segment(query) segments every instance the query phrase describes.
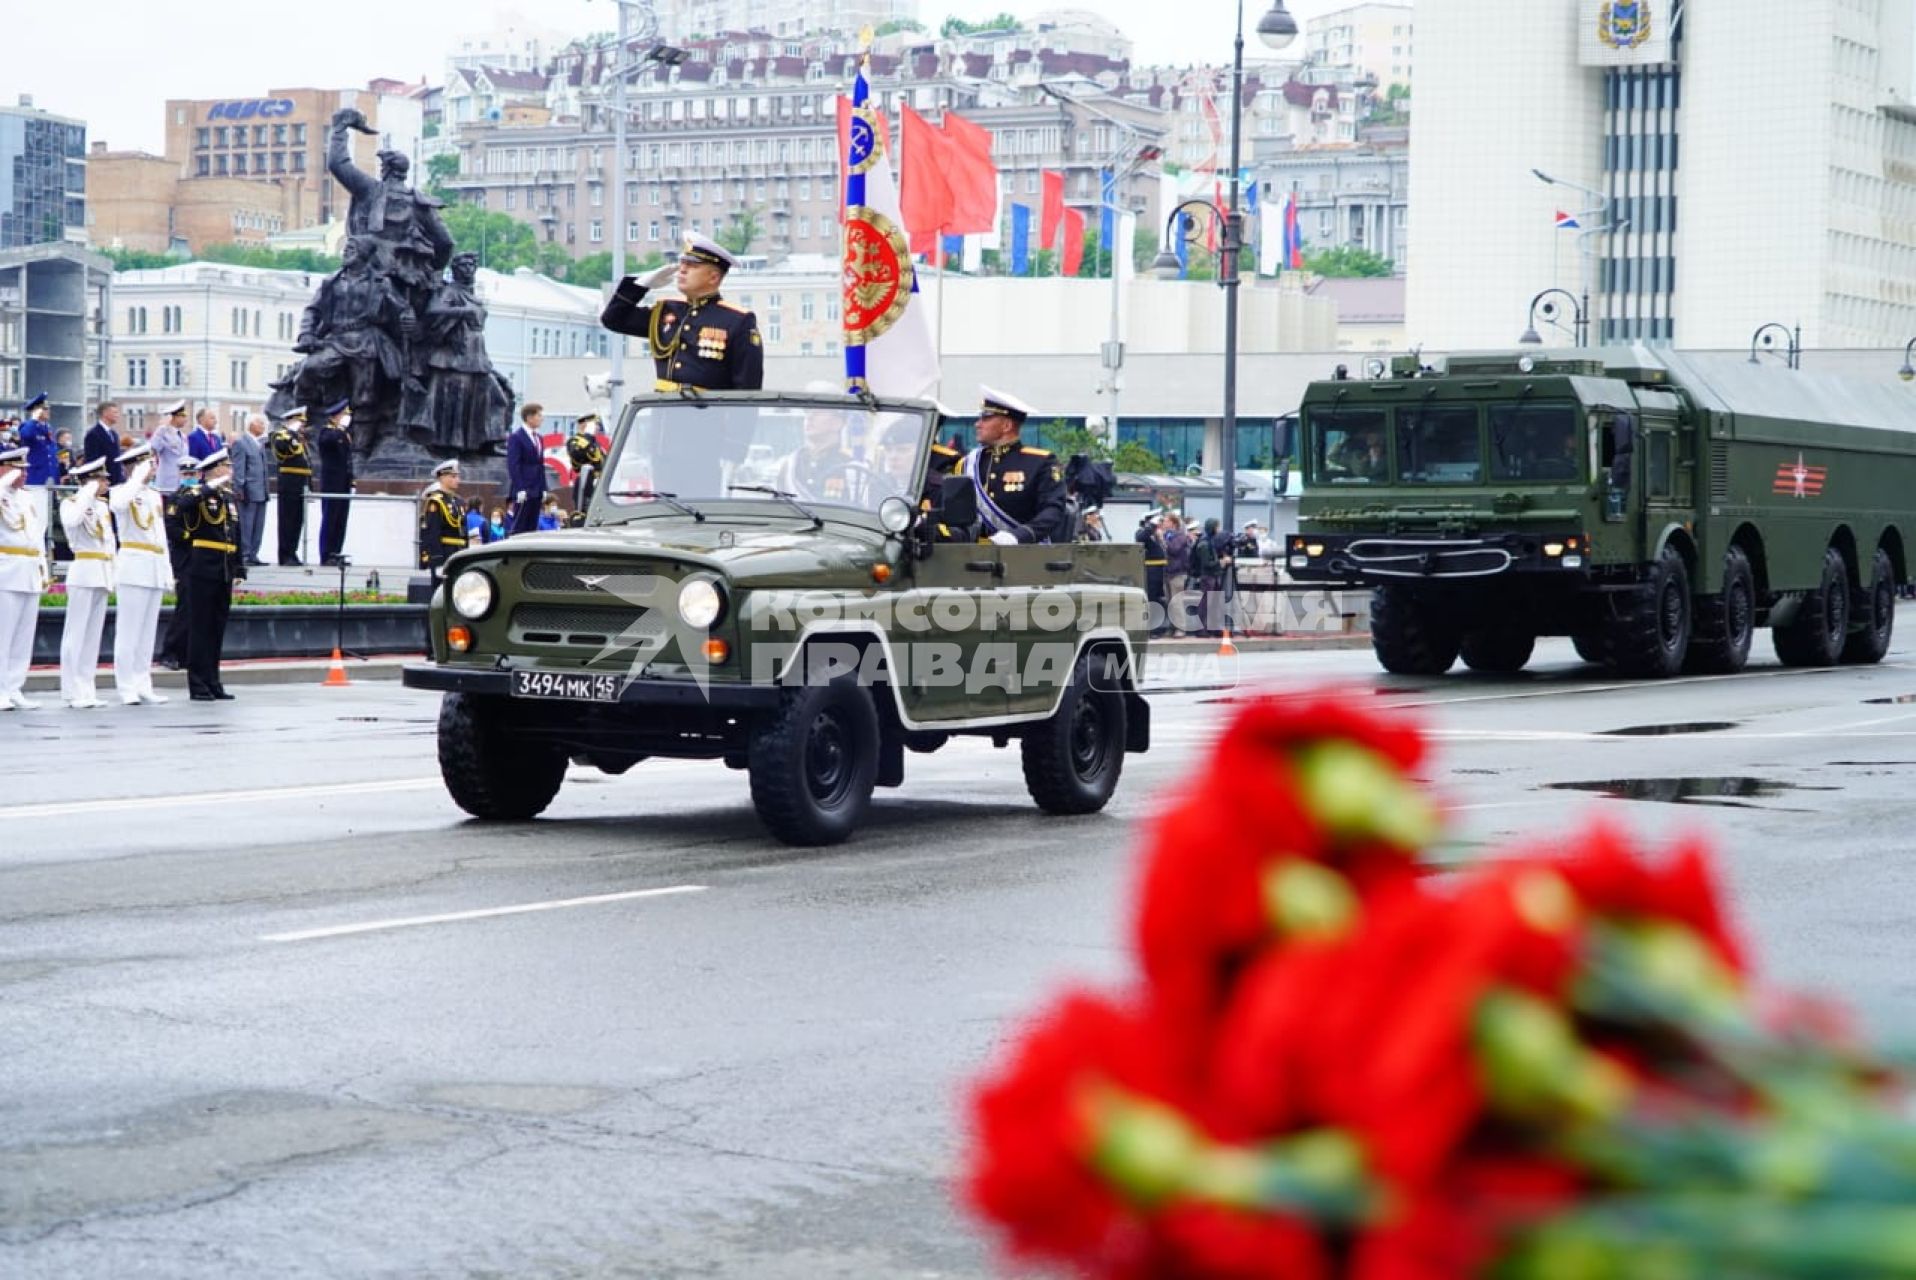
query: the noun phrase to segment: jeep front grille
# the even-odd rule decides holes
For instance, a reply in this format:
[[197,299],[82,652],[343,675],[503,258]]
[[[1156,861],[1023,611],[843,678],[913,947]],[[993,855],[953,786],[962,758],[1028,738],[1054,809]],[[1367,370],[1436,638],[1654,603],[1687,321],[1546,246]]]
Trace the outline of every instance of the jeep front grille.
[[520,604],[511,613],[509,636],[513,642],[532,644],[603,647],[624,635],[629,640],[662,628],[664,620],[651,618],[652,611],[633,607],[575,607]]
[[660,566],[641,562],[599,563],[556,561],[535,561],[524,566],[521,579],[522,587],[528,591],[574,595],[603,592],[605,583],[630,582],[639,577],[658,574]]

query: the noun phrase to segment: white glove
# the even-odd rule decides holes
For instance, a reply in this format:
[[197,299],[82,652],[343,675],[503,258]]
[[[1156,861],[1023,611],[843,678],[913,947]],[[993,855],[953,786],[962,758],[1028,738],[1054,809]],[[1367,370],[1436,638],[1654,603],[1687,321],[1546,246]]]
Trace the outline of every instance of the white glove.
[[527,498],[527,491],[518,491],[515,496],[515,502],[523,504]]
[[147,484],[153,473],[155,465],[151,459],[146,459],[136,464],[131,479],[134,486],[143,486]]
[[90,504],[95,501],[101,490],[103,482],[97,479],[86,482],[80,489],[78,495],[83,505]]
[[990,541],[994,544],[1001,546],[1011,546],[1018,545],[1018,540],[1015,534],[1007,531],[998,531],[990,534]]
[[650,291],[664,288],[674,283],[676,278],[677,264],[669,262],[644,277],[641,282],[644,288]]
[[223,490],[229,486],[231,482],[231,476],[222,476],[208,482],[206,487],[213,490]]
[[0,493],[7,492],[22,482],[24,472],[13,470],[0,477]]

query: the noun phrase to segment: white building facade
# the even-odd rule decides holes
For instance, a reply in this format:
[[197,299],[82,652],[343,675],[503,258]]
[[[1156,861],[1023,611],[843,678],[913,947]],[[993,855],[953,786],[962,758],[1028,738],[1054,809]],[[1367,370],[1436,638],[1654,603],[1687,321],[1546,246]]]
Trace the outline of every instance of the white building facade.
[[1414,8],[1409,4],[1368,2],[1345,6],[1306,20],[1301,34],[1307,59],[1312,65],[1335,69],[1347,69],[1366,76],[1380,86],[1412,83]]
[[[1916,106],[1910,105],[1916,45],[1912,5],[1885,0],[1692,0],[1675,22],[1668,0],[1646,0],[1635,28],[1598,0],[1534,0],[1520,18],[1476,0],[1426,0],[1418,6],[1419,69],[1409,182],[1420,230],[1410,252],[1407,321],[1410,339],[1445,347],[1508,345],[1527,327],[1529,300],[1546,287],[1590,295],[1591,339],[1711,349],[1743,348],[1765,322],[1800,328],[1805,347],[1900,347],[1916,330]],[[1580,227],[1557,230],[1558,212],[1574,216]],[[1495,49],[1496,74],[1485,74],[1485,51]]]

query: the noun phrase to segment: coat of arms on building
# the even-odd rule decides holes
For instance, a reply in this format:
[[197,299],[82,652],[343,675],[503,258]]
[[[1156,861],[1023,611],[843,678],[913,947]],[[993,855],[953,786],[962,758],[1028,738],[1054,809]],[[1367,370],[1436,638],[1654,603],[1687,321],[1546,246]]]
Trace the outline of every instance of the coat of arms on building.
[[1597,20],[1599,41],[1610,48],[1620,50],[1633,50],[1650,40],[1652,17],[1648,0],[1609,0],[1600,7]]

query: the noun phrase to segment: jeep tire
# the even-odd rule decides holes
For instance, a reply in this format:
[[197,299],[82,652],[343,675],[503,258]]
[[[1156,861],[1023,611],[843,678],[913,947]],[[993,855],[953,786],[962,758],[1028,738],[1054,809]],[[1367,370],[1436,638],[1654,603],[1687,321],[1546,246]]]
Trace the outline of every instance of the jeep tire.
[[1464,633],[1460,652],[1465,665],[1473,671],[1490,674],[1512,674],[1522,670],[1533,655],[1536,638],[1533,633],[1519,630],[1486,629]]
[[1082,815],[1100,811],[1112,796],[1121,774],[1127,739],[1125,694],[1117,688],[1100,688],[1093,680],[1094,655],[1088,651],[1077,658],[1054,715],[1025,729],[1021,742],[1022,766],[1029,794],[1041,810],[1055,815]]
[[1373,648],[1381,666],[1393,674],[1434,676],[1446,673],[1458,657],[1462,634],[1439,610],[1401,586],[1382,586],[1373,590],[1370,625]]
[[819,684],[782,690],[779,705],[753,726],[747,747],[751,796],[761,821],[775,838],[789,845],[812,847],[841,843],[851,835],[866,814],[876,782],[882,735],[871,695],[852,678],[846,677]]
[[443,696],[437,727],[437,753],[443,779],[450,797],[466,812],[482,820],[525,820],[536,816],[549,806],[562,785],[568,761],[561,749],[528,742],[513,733],[513,708],[506,698],[451,691]]
[[1840,552],[1832,547],[1826,549],[1820,578],[1815,589],[1803,595],[1796,613],[1787,626],[1773,628],[1772,637],[1777,656],[1786,666],[1801,667],[1833,666],[1842,658],[1848,632],[1850,597],[1850,583],[1846,564]]

